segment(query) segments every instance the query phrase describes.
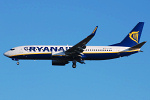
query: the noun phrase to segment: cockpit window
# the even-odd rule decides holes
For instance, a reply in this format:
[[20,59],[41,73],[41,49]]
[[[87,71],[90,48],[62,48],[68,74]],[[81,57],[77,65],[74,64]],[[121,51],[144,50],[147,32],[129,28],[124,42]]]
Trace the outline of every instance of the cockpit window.
[[10,49],[12,51],[16,49]]

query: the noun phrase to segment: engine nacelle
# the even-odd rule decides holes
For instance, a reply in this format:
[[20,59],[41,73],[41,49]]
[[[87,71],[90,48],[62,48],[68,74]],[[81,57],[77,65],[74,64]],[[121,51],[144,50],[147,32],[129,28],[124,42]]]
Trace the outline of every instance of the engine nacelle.
[[68,61],[60,60],[52,60],[52,65],[63,66],[65,66],[63,65],[70,63]]

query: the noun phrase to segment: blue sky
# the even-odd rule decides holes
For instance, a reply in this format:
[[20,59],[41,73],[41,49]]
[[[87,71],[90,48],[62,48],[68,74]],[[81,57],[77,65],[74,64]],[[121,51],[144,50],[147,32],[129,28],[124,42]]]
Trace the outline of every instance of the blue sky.
[[[149,7],[150,1],[148,0],[110,0],[61,0],[0,0],[0,38],[1,42],[0,59],[1,59],[0,66],[0,100],[71,100],[150,100],[150,64],[148,48],[149,46],[150,28],[150,12],[149,14],[150,6]],[[109,45],[115,43],[120,42],[139,21],[144,21],[145,24],[141,38],[141,41],[148,41],[141,49],[145,52],[118,59],[102,61],[86,61],[86,64],[82,65],[78,63],[76,69],[73,69],[71,63],[63,67],[52,66],[50,61],[39,61],[21,60],[19,66],[16,65],[16,62],[2,55],[12,47],[26,45],[74,45],[83,39],[92,32],[97,24],[99,27],[95,36],[87,45]]]

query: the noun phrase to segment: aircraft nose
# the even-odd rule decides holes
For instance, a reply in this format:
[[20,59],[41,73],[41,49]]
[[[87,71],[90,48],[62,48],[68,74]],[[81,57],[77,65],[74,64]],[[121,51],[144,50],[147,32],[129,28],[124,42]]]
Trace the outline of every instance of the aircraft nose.
[[8,54],[10,53],[6,52],[5,51],[4,56],[8,56],[7,57],[10,55]]

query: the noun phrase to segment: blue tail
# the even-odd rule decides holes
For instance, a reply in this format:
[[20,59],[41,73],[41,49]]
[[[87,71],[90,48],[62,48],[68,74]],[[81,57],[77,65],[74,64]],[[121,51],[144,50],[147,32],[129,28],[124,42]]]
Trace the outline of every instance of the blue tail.
[[139,22],[130,32],[124,39],[124,40],[119,43],[111,45],[112,46],[122,46],[131,47],[137,45],[139,43],[142,31],[144,24],[144,22]]

